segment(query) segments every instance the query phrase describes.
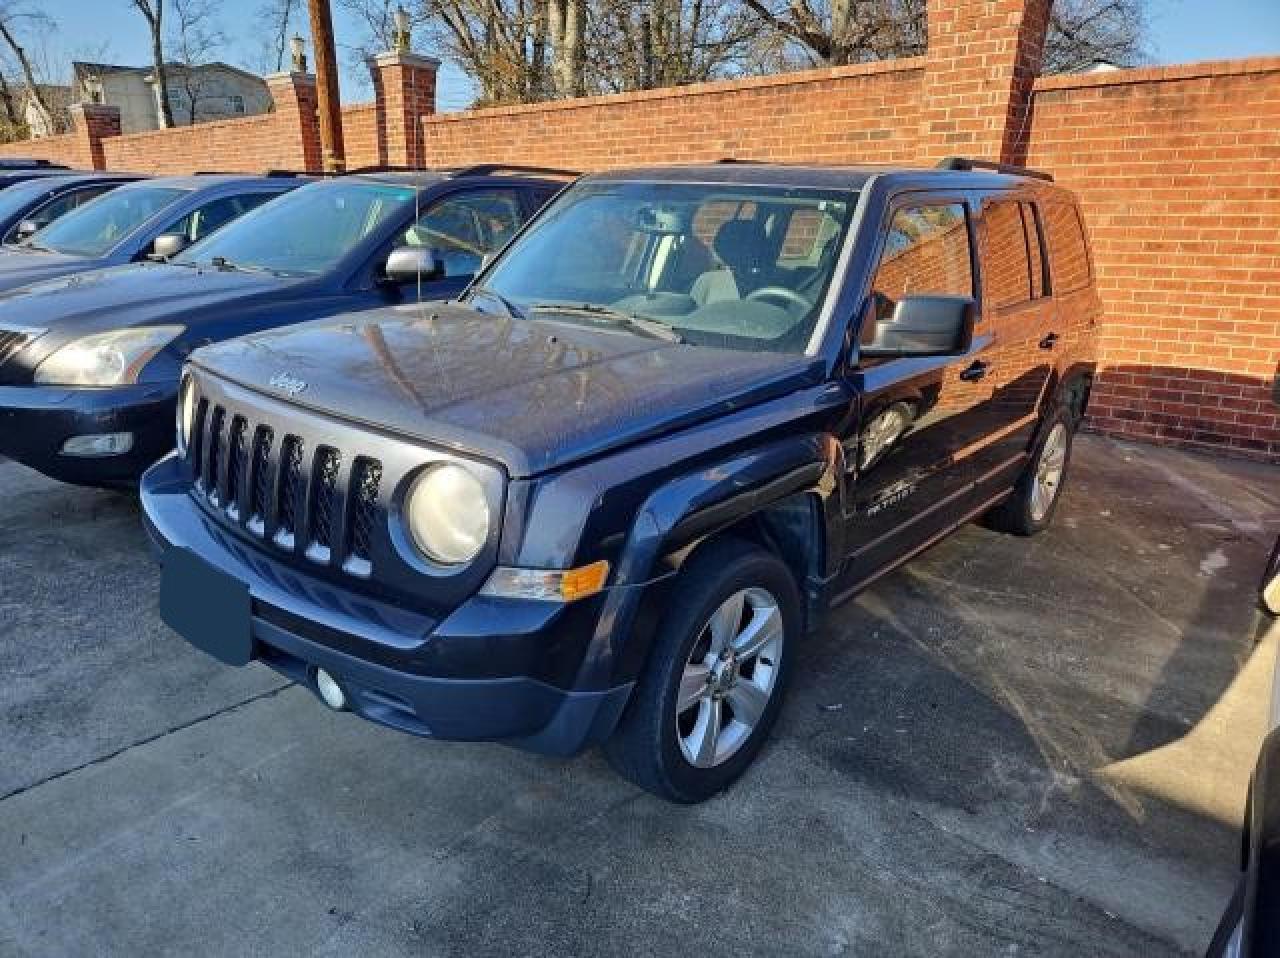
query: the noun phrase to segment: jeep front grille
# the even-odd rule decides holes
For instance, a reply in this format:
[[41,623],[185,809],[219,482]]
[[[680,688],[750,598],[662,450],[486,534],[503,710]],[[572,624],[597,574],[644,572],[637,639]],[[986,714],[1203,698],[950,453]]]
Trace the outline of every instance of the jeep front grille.
[[348,458],[338,449],[320,444],[310,449],[304,437],[280,430],[274,425],[254,422],[251,414],[201,399],[188,456],[198,493],[227,521],[287,552],[299,553],[317,564],[337,566],[349,574],[366,577],[372,572],[373,543],[379,508],[382,465],[378,459],[360,455]]

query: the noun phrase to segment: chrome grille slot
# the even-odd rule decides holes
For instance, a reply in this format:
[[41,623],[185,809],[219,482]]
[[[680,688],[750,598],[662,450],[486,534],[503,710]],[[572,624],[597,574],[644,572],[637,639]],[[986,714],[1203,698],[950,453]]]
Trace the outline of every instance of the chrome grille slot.
[[224,500],[228,514],[234,520],[240,519],[240,506],[244,491],[242,484],[245,477],[247,452],[247,423],[243,416],[235,416],[231,424],[228,442],[227,482]]
[[215,406],[209,420],[209,435],[207,445],[208,452],[203,473],[204,477],[204,486],[214,505],[221,503],[221,486],[220,479],[221,447],[224,441],[224,427],[226,414],[223,407]]
[[274,438],[273,430],[266,426],[259,426],[254,437],[251,466],[251,493],[247,526],[251,532],[260,537],[264,535],[272,488],[271,455]]
[[277,544],[288,549],[293,549],[305,489],[303,480],[302,467],[305,450],[304,442],[298,437],[290,435],[283,440],[281,450],[278,516],[278,524],[275,536]]
[[204,427],[209,414],[209,405],[206,399],[201,398],[198,403],[196,413],[187,447],[188,456],[190,460],[192,474],[199,483],[203,484],[202,468]]
[[346,568],[355,574],[368,576],[370,569],[373,533],[377,516],[378,499],[382,475],[382,464],[376,460],[360,457],[356,461],[352,476],[351,485],[353,498],[349,552]]
[[333,525],[339,511],[338,496],[338,482],[342,459],[338,451],[330,447],[320,447],[317,452],[311,486],[311,503],[308,511],[310,543],[307,550],[308,557],[319,562],[329,562],[334,540]]

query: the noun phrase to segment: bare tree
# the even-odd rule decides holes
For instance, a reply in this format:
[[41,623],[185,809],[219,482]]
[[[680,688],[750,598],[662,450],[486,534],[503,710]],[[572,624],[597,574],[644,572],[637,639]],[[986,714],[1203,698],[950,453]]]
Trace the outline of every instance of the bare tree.
[[129,0],[147,21],[150,33],[152,52],[153,76],[153,86],[157,103],[157,116],[161,128],[168,128],[174,125],[172,112],[168,97],[169,93],[164,50],[164,0]]
[[261,73],[278,73],[286,69],[286,65],[289,61],[289,49],[290,31],[299,7],[300,0],[265,0],[257,9],[257,21],[268,29],[261,41],[261,56],[257,59]]
[[[927,41],[926,0],[741,0],[753,12],[813,62],[834,65],[919,55],[925,52]],[[1130,66],[1142,59],[1146,0],[1057,0],[1052,6],[1045,56],[1045,72],[1062,72],[1081,69],[1100,61]]]
[[216,23],[216,0],[173,0],[173,19],[170,43],[180,67],[172,79],[183,94],[187,122],[195,125],[201,102],[215,97],[210,91],[218,88],[212,77],[202,67],[210,62],[228,40]]
[[[42,10],[32,10],[19,3],[1,3],[0,8],[0,33],[8,52],[19,67],[26,94],[30,101],[43,116],[47,127],[52,127],[54,123],[54,111],[40,81],[32,58],[22,40],[23,31],[29,31],[33,28],[48,30],[55,26],[52,18]],[[25,117],[19,118],[12,104],[12,98],[6,82],[4,93],[6,115],[18,120],[25,126]]]

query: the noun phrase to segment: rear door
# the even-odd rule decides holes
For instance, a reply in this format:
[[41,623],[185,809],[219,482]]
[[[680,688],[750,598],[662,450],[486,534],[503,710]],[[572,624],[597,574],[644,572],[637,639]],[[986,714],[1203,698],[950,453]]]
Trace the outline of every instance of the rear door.
[[1003,486],[1013,481],[1023,465],[1039,418],[1040,407],[1052,377],[1055,346],[1055,304],[1049,293],[1038,207],[1029,195],[1004,193],[986,197],[980,203],[979,240],[982,304],[980,325],[992,339],[987,376],[992,393],[982,413],[982,444],[971,451],[976,476],[987,483]]

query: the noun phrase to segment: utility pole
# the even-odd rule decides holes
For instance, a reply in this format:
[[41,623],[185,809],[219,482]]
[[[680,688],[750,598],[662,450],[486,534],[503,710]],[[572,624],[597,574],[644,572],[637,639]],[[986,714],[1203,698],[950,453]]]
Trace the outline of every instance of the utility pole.
[[345,153],[341,117],[337,67],[329,0],[307,0],[314,51],[322,161],[325,173],[339,173],[345,169]]

